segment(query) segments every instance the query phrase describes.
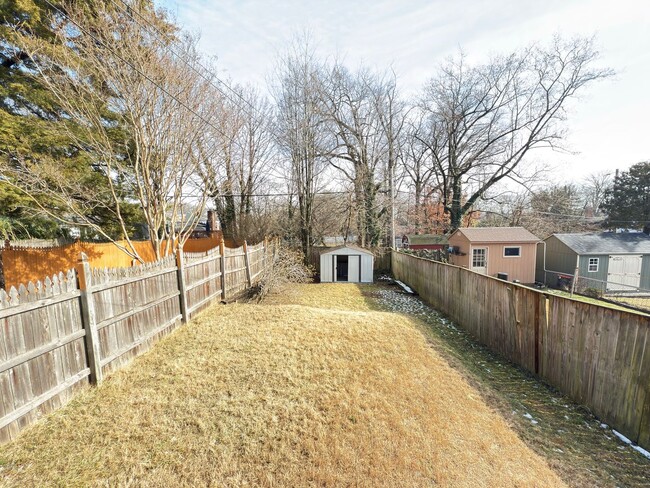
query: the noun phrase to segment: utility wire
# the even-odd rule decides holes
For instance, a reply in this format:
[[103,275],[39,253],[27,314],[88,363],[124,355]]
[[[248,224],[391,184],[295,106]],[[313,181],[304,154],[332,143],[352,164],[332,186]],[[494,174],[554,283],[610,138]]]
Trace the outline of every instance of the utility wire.
[[226,134],[218,127],[188,106],[165,88],[156,82],[149,76],[143,72],[105,43],[94,35],[85,29],[75,20],[70,17],[63,11],[48,0],[44,0],[48,5],[66,18],[76,26],[81,32],[90,37],[112,53],[155,86],[172,98],[178,103],[205,123],[225,136]]
[[[203,72],[198,69],[191,63],[186,60],[182,55],[175,52],[170,44],[163,44],[163,47],[180,59],[190,68],[210,84],[232,103],[236,104],[239,108],[243,110],[240,104],[236,102],[228,95],[216,84],[212,80],[210,77],[205,76],[204,72],[210,72],[210,70],[198,61],[194,61],[203,69]],[[134,18],[133,12],[155,31],[158,36],[162,36],[164,41],[169,41],[169,36],[160,29],[138,11],[132,7],[124,0],[118,0],[125,7],[120,7],[115,0],[110,0],[112,4],[119,8],[130,16],[132,20],[142,28],[148,29]],[[215,74],[214,78],[221,84],[260,115],[259,111],[251,102],[247,100],[238,92],[232,88]],[[246,110],[249,116],[252,115]]]

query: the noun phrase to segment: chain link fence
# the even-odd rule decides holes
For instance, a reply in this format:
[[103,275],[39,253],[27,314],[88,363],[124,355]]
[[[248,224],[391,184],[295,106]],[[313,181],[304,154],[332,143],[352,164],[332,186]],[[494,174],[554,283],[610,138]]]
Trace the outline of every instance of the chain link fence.
[[650,313],[650,290],[627,284],[588,278],[578,275],[577,278],[572,274],[564,273],[553,271],[545,271],[545,275],[544,280],[549,288],[558,290],[568,293],[574,293],[581,296],[630,307]]

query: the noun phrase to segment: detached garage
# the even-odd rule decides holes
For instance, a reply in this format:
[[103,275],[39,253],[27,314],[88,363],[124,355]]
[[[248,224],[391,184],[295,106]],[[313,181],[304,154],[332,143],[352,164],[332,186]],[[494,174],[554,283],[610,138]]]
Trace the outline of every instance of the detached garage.
[[545,240],[546,253],[545,262],[547,271],[573,274],[577,267],[581,277],[606,283],[605,292],[614,292],[633,291],[637,288],[650,289],[650,235],[642,233],[620,233],[607,232],[596,234],[554,234]]
[[354,245],[345,245],[321,251],[320,257],[320,282],[373,283],[374,254],[370,251]]

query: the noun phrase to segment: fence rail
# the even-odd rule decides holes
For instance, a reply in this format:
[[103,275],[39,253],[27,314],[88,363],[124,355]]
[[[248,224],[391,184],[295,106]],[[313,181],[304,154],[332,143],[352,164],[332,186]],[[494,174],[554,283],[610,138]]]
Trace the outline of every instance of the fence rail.
[[650,330],[650,317],[643,314],[618,310],[545,293],[476,273],[462,268],[411,256],[398,252],[392,252],[392,267],[395,278],[405,282],[433,306],[449,316],[481,342],[510,360],[528,369],[578,402],[587,406],[599,417],[645,448],[650,448]]
[[650,290],[641,288],[637,285],[633,285],[609,281],[598,280],[593,278],[548,270],[544,270],[545,283],[549,285],[549,287],[563,291],[576,293],[580,295],[622,305],[622,306],[634,308],[641,311],[650,312]]
[[76,268],[38,282],[11,288],[8,293],[0,288],[0,443],[15,438],[21,430],[42,415],[64,405],[84,384],[101,382],[104,376],[151,348],[154,343],[214,301],[233,297],[253,284],[265,267],[269,245],[264,242],[257,245],[229,250],[224,245],[204,252],[179,253],[156,262],[128,268],[92,268],[87,256],[83,255]]

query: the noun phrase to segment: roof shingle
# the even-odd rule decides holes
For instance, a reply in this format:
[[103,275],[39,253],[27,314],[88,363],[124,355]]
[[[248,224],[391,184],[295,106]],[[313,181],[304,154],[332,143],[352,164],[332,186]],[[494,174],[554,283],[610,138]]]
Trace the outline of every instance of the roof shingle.
[[633,253],[650,254],[650,236],[643,233],[624,233],[605,232],[596,234],[552,234],[558,239],[578,254],[586,254]]
[[470,228],[459,228],[456,232],[462,233],[469,241],[483,243],[494,242],[515,243],[538,242],[541,240],[523,227],[472,227]]

